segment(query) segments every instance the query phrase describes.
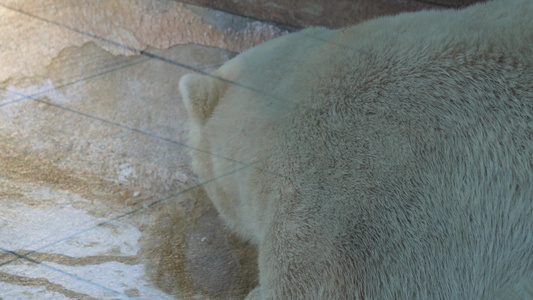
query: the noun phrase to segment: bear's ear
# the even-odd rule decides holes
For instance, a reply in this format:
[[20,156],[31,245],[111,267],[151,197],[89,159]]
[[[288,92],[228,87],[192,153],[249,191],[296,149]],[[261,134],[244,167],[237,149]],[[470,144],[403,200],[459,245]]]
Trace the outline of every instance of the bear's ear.
[[187,74],[180,79],[179,86],[179,90],[190,117],[196,122],[201,125],[203,125],[211,115],[218,102],[219,97],[223,95],[226,85],[227,84],[223,81],[207,75],[191,74]]

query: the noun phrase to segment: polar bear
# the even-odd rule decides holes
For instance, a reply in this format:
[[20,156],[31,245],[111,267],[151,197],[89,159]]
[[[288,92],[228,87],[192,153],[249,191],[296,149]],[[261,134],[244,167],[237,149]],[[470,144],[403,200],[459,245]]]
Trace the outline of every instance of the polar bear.
[[478,299],[493,296],[506,287],[533,280],[533,0],[500,0],[475,5],[462,10],[426,11],[376,19],[342,30],[310,28],[272,40],[242,53],[210,74],[187,74],[180,81],[179,88],[190,117],[189,140],[194,169],[225,225],[258,247],[259,284],[246,299]]

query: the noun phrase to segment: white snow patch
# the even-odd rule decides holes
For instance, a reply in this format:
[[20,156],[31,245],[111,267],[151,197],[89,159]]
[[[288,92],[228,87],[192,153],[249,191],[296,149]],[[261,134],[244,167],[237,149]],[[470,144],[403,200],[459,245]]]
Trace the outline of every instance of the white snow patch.
[[8,204],[3,206],[0,215],[0,246],[9,250],[35,250],[64,238],[75,235],[68,239],[37,251],[41,252],[61,254],[78,257],[93,255],[103,255],[119,249],[120,253],[113,253],[113,255],[136,255],[138,248],[137,242],[142,234],[135,226],[116,221],[91,229],[76,236],[80,232],[107,220],[103,218],[96,218],[89,215],[83,210],[74,208],[69,205],[58,207],[28,207],[22,204]]
[[22,287],[18,285],[4,282],[0,281],[0,295],[5,299],[17,299],[24,300],[28,299],[35,300],[48,300],[52,299],[57,300],[69,299],[69,298],[57,292],[49,291],[44,287]]
[[136,176],[136,171],[134,167],[127,163],[124,163],[118,166],[119,170],[118,169],[119,176],[118,180],[122,183],[128,183],[130,178],[135,178]]
[[[69,290],[88,295],[95,298],[102,299],[173,299],[173,298],[152,286],[144,278],[146,277],[142,265],[128,265],[116,262],[103,263],[103,264],[78,267],[68,266],[52,263],[46,263],[46,265],[11,265],[0,267],[0,271],[21,276],[33,278],[44,278],[53,283],[58,284]],[[27,291],[32,288],[10,284],[12,294],[16,295],[17,292]],[[50,299],[60,299],[62,298],[51,297]],[[128,296],[134,290],[134,295]],[[69,274],[67,274],[57,271],[60,270]],[[34,299],[31,296],[26,299]],[[12,298],[15,299],[25,299],[23,298]]]

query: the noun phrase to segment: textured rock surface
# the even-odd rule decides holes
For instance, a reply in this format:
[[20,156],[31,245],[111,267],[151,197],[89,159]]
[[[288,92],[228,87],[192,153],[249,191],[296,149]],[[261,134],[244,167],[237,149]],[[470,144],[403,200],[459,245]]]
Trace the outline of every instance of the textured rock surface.
[[[147,226],[153,223],[156,212],[166,209],[168,201],[191,216],[188,229],[192,229],[204,211],[199,206],[187,211],[188,202],[175,197],[195,183],[189,170],[183,137],[185,114],[177,89],[178,79],[191,68],[206,71],[218,66],[239,51],[282,33],[281,29],[249,19],[166,1],[22,1],[0,0],[0,49],[3,55],[0,67],[0,297],[11,299],[172,299],[150,281],[141,262],[139,240]],[[165,290],[177,289],[175,277],[171,273]],[[210,232],[205,225],[192,234]],[[193,286],[185,295],[193,298],[196,293]],[[215,248],[203,254],[218,257]],[[194,263],[209,257],[194,255]],[[175,233],[176,237],[187,237],[187,231]],[[203,273],[195,272],[197,278],[205,278]],[[199,285],[214,286],[209,281]]]
[[303,0],[297,1],[275,0],[247,0],[243,1],[205,0],[183,0],[183,2],[199,5],[259,19],[295,27],[322,26],[330,28],[339,28],[355,24],[365,20],[381,16],[395,14],[406,11],[415,11],[427,9],[457,8],[466,6],[484,0],[428,0],[424,1],[408,0],[387,0],[383,1],[365,0],[341,0],[337,1],[321,0]]
[[[27,77],[43,73],[45,68],[62,49],[73,46],[80,46],[87,42],[91,41],[115,55],[135,55],[149,47],[165,49],[174,45],[191,43],[239,52],[280,35],[284,31],[272,25],[248,19],[236,18],[224,13],[184,5],[174,1],[140,0],[110,1],[75,1],[71,0],[57,1],[50,0],[38,1],[5,0],[0,3],[0,14],[5,21],[0,23],[0,36],[3,62],[0,71],[0,83],[10,77]],[[235,22],[240,25],[234,27]],[[223,26],[214,26],[215,23]]]

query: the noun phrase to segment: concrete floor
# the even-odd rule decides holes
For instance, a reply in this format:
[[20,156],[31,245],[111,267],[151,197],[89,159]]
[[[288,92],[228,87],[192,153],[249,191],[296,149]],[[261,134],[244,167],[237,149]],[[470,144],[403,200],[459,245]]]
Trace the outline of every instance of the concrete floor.
[[[142,235],[162,211],[190,206],[181,195],[198,185],[189,169],[188,146],[183,143],[185,113],[177,88],[178,78],[192,69],[211,70],[244,49],[285,33],[283,29],[253,20],[164,0],[87,1],[59,0],[38,1],[0,0],[0,50],[3,56],[0,65],[0,299],[172,299],[164,290],[180,298],[201,298],[199,288],[180,293],[175,287],[157,287],[148,279],[140,252]],[[220,227],[216,215],[211,212],[204,215],[198,226],[182,224],[182,228],[192,228],[193,234],[186,240],[191,261],[206,259],[212,254],[198,255],[194,237],[203,242]],[[186,270],[202,280],[202,271],[190,266]],[[198,219],[183,219],[191,224]]]

